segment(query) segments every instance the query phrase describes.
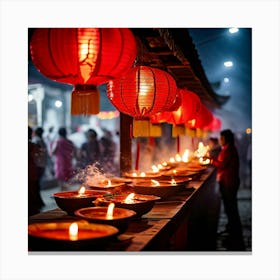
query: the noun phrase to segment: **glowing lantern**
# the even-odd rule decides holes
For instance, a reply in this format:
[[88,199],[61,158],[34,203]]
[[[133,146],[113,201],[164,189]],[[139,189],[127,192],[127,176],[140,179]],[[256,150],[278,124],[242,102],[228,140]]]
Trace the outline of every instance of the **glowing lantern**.
[[212,122],[213,118],[213,115],[203,103],[201,103],[201,106],[199,111],[196,117],[187,123],[188,127],[192,128],[196,128],[203,129]]
[[132,66],[137,56],[137,47],[135,38],[132,32],[127,28],[39,28],[34,31],[32,36],[30,45],[31,57],[35,66],[42,74],[55,81],[75,85],[73,93],[72,91],[71,112],[73,115],[86,114],[98,114],[100,105],[100,98],[97,89],[98,85],[106,83],[112,79],[119,78],[127,73]]
[[210,124],[203,128],[206,130],[208,130],[214,132],[219,131],[221,128],[221,124],[222,124],[220,119],[213,115],[213,118]]
[[176,125],[184,124],[190,120],[196,117],[198,113],[200,110],[201,102],[199,97],[194,93],[185,89],[179,89],[178,91],[179,93],[178,98],[179,102],[177,104],[179,105],[178,108],[173,111],[167,111],[158,113],[155,115],[151,117],[151,121],[156,123],[157,122],[165,122],[170,123]]
[[109,99],[118,110],[123,113],[131,116],[134,118],[133,127],[133,136],[151,136],[150,132],[151,124],[149,120],[149,117],[161,111],[169,110],[174,104],[177,88],[175,80],[171,75],[164,71],[159,69],[146,66],[136,66],[130,70],[128,74],[121,78],[111,81],[107,85],[107,94]]

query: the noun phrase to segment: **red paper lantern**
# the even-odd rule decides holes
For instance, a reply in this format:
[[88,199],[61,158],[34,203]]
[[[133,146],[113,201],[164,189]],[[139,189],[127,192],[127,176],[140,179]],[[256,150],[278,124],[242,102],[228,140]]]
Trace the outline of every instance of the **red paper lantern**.
[[146,66],[136,66],[130,70],[128,74],[121,78],[109,82],[107,86],[107,93],[108,97],[114,106],[121,112],[137,119],[149,119],[150,116],[161,111],[168,110],[174,103],[177,88],[175,80],[171,75],[164,71],[159,69]]
[[171,124],[178,125],[184,124],[190,120],[195,118],[200,110],[201,102],[199,97],[194,93],[185,89],[179,89],[178,92],[178,98],[180,101],[179,107],[175,110],[171,112],[167,111],[158,113],[155,115],[151,117],[151,121],[154,123],[166,122]]
[[[107,94],[109,99],[116,108],[123,113],[132,116],[134,119],[134,135],[143,136],[149,135],[147,131],[149,124],[149,117],[159,112],[168,110],[174,103],[176,96],[177,89],[176,82],[172,76],[163,70],[146,66],[136,66],[129,71],[124,77],[111,81],[107,85]],[[143,133],[136,133],[136,126],[143,130]],[[144,128],[145,125],[147,129]]]
[[221,129],[221,124],[222,126],[221,120],[217,117],[213,115],[213,118],[210,124],[203,128],[206,130],[212,131],[213,132],[220,131]]
[[97,91],[96,86],[107,82],[112,79],[119,78],[127,73],[132,66],[137,56],[137,47],[135,38],[132,32],[127,28],[39,28],[35,30],[30,42],[31,57],[36,67],[42,74],[55,81],[75,85],[75,88],[72,95],[72,114],[97,114],[99,111],[99,94]]
[[193,119],[189,121],[188,120],[187,126],[191,128],[196,128],[203,129],[212,122],[213,118],[213,115],[203,103],[201,103],[200,109],[196,117]]

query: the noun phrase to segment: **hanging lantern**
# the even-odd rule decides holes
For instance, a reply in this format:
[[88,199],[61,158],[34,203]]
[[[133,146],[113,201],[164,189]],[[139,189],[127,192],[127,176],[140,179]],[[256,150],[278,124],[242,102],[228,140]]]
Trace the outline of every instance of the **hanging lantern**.
[[201,103],[200,98],[194,93],[185,89],[179,89],[178,92],[178,98],[179,102],[177,103],[178,107],[176,110],[170,111],[160,112],[155,115],[151,116],[151,121],[156,123],[157,122],[165,122],[170,123],[174,125],[179,125],[184,124],[190,120],[196,117],[200,109]]
[[222,126],[221,120],[217,117],[213,115],[213,118],[210,124],[205,127],[204,128],[204,129],[212,132],[216,132],[221,130],[221,124]]
[[98,114],[100,105],[99,98],[98,85],[106,83],[112,79],[119,78],[127,73],[132,66],[137,56],[137,47],[135,38],[131,31],[127,28],[39,28],[34,31],[31,39],[30,48],[32,61],[38,70],[47,77],[55,81],[75,85],[72,95],[71,106],[71,113],[75,115],[82,114],[86,115],[93,114]]
[[[109,99],[118,110],[123,113],[131,116],[134,118],[133,123],[133,137],[146,136],[154,136],[152,130],[151,132],[152,125],[149,120],[149,117],[161,111],[169,110],[174,103],[176,96],[177,87],[174,79],[171,75],[164,71],[159,69],[146,66],[136,66],[130,70],[128,74],[121,78],[111,81],[107,85],[107,94]],[[159,130],[155,133],[160,136]]]
[[195,118],[187,122],[187,126],[191,128],[202,129],[203,129],[212,122],[213,118],[213,115],[203,103],[201,103],[200,109]]
[[172,136],[175,137],[179,135],[185,135],[185,125],[189,120],[194,119],[197,115],[200,109],[201,103],[200,98],[194,93],[185,89],[178,89],[180,103],[178,109],[171,112],[165,111],[167,112],[161,112],[156,114],[151,117],[151,123],[159,123],[164,122],[168,123],[173,124],[172,131]]

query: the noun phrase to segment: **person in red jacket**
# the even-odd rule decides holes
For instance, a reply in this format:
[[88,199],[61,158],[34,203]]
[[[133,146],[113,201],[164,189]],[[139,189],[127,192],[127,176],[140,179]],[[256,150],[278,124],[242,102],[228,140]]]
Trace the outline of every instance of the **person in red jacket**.
[[219,184],[221,196],[223,201],[225,213],[226,213],[228,222],[226,228],[229,235],[228,237],[227,244],[228,249],[235,250],[245,250],[244,242],[243,241],[242,226],[240,218],[238,209],[237,194],[239,187],[240,183],[239,170],[239,157],[237,149],[234,142],[234,134],[229,128],[220,132],[220,145],[223,147],[217,159],[213,159],[212,164],[217,167],[217,180]]

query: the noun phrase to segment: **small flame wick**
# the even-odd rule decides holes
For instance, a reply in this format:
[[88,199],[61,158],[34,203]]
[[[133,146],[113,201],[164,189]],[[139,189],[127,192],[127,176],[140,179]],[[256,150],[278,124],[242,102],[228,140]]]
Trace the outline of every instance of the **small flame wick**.
[[83,186],[82,185],[78,192],[79,196],[81,196],[85,194],[86,188]]
[[73,241],[78,240],[78,224],[76,222],[72,223],[69,227],[69,235],[70,241],[71,239]]
[[158,186],[161,184],[156,180],[153,180],[153,178],[151,181],[153,185]]
[[108,207],[108,208],[106,216],[107,219],[113,219],[113,212],[115,205],[114,203],[110,203]]
[[130,193],[125,199],[124,202],[128,204],[130,204],[134,203],[134,199],[133,201],[135,194],[134,193]]

